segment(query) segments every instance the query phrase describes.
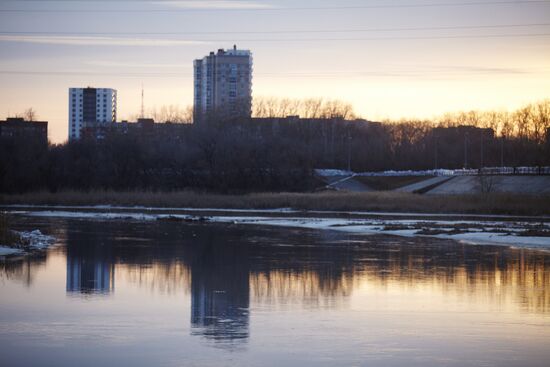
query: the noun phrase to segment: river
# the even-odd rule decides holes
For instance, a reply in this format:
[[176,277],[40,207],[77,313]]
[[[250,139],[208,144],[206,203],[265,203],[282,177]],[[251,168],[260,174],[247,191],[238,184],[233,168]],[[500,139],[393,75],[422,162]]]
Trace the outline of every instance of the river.
[[3,366],[303,366],[546,366],[550,358],[550,252],[491,245],[470,245],[442,239],[355,234],[336,231],[222,223],[186,223],[182,222],[34,217],[16,216],[14,226],[17,230],[39,230],[57,238],[56,244],[46,251],[0,263],[0,353]]

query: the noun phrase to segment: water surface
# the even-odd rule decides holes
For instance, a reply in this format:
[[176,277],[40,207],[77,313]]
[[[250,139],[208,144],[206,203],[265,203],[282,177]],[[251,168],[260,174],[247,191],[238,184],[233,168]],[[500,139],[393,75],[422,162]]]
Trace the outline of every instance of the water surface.
[[550,357],[550,253],[496,246],[475,246],[434,239],[381,236],[348,235],[340,232],[222,224],[90,220],[17,217],[15,225],[18,229],[39,229],[58,238],[58,245],[41,254],[0,264],[0,350],[3,366],[90,366],[107,365],[160,366],[283,366],[350,366],[546,366]]

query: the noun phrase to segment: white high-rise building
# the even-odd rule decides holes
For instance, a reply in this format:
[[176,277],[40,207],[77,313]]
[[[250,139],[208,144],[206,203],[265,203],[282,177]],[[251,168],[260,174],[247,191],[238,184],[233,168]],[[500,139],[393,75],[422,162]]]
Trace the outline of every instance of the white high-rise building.
[[238,50],[235,45],[232,49],[225,50],[219,49],[217,53],[211,52],[208,56],[194,61],[194,121],[198,122],[209,116],[214,114],[219,117],[250,117],[252,104],[252,53],[248,50]]
[[117,99],[117,91],[109,88],[69,88],[69,140],[79,139],[82,135],[82,130],[86,125],[115,123],[116,119]]

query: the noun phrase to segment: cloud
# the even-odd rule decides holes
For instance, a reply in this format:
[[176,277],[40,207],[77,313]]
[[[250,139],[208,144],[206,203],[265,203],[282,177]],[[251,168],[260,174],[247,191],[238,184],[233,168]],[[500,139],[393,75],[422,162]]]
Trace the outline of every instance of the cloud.
[[180,63],[176,64],[162,63],[147,63],[129,62],[125,62],[102,60],[93,60],[85,62],[88,65],[104,67],[111,67],[134,68],[152,68],[156,69],[175,68],[181,68],[190,69],[193,67],[190,65],[184,65]]
[[255,1],[245,1],[223,0],[209,0],[205,1],[193,0],[188,1],[168,1],[160,2],[163,4],[180,8],[191,9],[260,9],[273,8],[272,5],[259,2]]
[[70,45],[77,46],[190,46],[208,44],[208,42],[202,41],[187,40],[165,39],[131,38],[103,37],[69,36],[37,36],[15,35],[0,35],[0,42],[16,42],[42,44]]
[[502,67],[494,67],[472,66],[448,66],[447,69],[454,71],[462,71],[472,73],[495,74],[528,74],[534,71],[522,68]]
[[485,74],[489,75],[493,74],[498,75],[505,74],[509,75],[516,74],[528,74],[541,72],[545,71],[539,68],[509,67],[465,65],[402,65],[413,70],[416,68],[418,73],[447,74]]

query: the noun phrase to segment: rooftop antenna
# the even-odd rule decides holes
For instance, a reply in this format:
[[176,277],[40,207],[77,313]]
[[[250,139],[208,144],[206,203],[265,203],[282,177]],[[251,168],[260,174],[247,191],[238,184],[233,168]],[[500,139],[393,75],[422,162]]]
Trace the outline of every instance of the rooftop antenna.
[[144,93],[143,84],[142,82],[141,91],[141,117],[143,120],[144,116]]

